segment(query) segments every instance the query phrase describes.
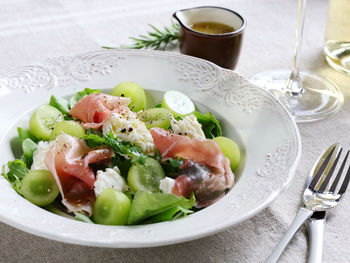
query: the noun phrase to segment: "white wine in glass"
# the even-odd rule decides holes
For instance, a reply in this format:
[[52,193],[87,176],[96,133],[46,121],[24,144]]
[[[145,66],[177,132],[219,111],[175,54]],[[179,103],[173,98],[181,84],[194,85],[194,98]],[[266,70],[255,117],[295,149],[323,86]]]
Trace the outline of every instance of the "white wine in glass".
[[324,52],[326,59],[330,66],[337,70],[345,73],[350,74],[350,0],[330,0],[329,2],[328,17],[327,22],[326,37],[326,41],[324,47]]
[[309,122],[323,119],[336,112],[342,107],[344,99],[342,94],[336,84],[322,77],[309,72],[299,71],[300,58],[301,52],[305,13],[306,0],[299,0],[298,17],[297,21],[296,40],[292,66],[292,70],[275,70],[265,71],[252,76],[251,81],[269,91],[273,95],[286,107],[297,122]]

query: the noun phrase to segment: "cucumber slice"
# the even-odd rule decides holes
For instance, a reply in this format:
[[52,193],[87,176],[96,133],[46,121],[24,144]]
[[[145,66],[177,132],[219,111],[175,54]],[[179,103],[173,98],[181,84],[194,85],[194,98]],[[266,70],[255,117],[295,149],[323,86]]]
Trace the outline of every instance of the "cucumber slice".
[[215,137],[213,140],[218,144],[224,154],[230,161],[231,170],[234,171],[239,167],[240,161],[240,150],[237,144],[232,140],[226,137],[220,136],[219,137]]
[[22,195],[28,200],[34,204],[40,206],[44,206],[48,205],[54,201],[59,194],[59,190],[55,180],[52,174],[47,170],[33,170],[24,176],[21,182],[20,190]]
[[159,184],[160,180],[165,178],[164,172],[160,164],[155,160],[151,158],[146,158],[144,166],[137,162],[134,163],[129,170],[127,179],[129,186],[134,193],[140,190],[143,190],[147,192],[160,192],[159,188]]
[[152,108],[144,111],[139,112],[137,115],[140,120],[144,122],[147,128],[150,129],[154,127],[159,127],[164,129],[168,129],[170,126],[169,113],[170,115],[171,111],[167,109],[163,108]]
[[48,105],[45,105],[41,106],[35,111],[31,117],[29,125],[30,127],[30,132],[37,138],[43,140],[49,140],[51,132],[53,128],[57,122],[63,121],[63,115],[60,111],[53,107]]
[[193,103],[190,98],[186,95],[180,92],[172,90],[165,92],[164,97],[162,103],[162,107],[168,109],[173,113],[174,117],[180,117],[191,114],[195,111],[195,107]]
[[70,135],[80,138],[83,138],[85,135],[86,134],[84,128],[78,123],[74,121],[70,120],[71,121],[63,121],[56,123],[56,124],[53,129],[50,136],[50,140],[54,140],[63,132]]
[[144,91],[141,86],[134,82],[122,82],[115,87],[111,93],[111,95],[117,96],[120,97],[128,97],[131,99],[131,103],[127,106],[133,111],[136,112],[142,110],[146,107],[146,96]]

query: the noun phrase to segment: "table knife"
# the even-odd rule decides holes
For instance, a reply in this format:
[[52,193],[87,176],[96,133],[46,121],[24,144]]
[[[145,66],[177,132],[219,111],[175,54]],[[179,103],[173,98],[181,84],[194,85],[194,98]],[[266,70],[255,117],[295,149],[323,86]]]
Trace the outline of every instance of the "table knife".
[[315,211],[312,216],[308,219],[307,224],[309,232],[309,248],[308,263],[321,263],[322,261],[323,242],[324,238],[325,220],[326,216],[326,212],[324,211]]

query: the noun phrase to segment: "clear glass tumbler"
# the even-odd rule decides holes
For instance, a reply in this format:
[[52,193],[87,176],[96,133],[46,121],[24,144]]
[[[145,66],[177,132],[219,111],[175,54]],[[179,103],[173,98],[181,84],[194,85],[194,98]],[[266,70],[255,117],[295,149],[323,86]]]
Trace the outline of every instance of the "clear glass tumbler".
[[324,53],[327,61],[331,67],[337,70],[345,73],[350,74],[350,0],[330,0],[329,3],[328,16],[326,32],[326,39],[324,47]]

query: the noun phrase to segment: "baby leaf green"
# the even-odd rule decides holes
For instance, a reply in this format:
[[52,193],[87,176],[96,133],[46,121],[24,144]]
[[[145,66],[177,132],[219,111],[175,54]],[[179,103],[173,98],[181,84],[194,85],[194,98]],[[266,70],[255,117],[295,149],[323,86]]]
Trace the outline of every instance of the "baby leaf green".
[[22,127],[17,127],[18,137],[19,135],[20,143],[22,144],[24,140],[28,138],[35,142],[37,141],[37,140],[33,134],[27,129],[21,128]]
[[221,131],[221,127],[219,122],[212,113],[209,112],[205,114],[204,115],[199,112],[196,111],[193,113],[196,118],[197,118],[198,122],[202,125],[202,129],[207,139],[212,139],[216,137],[221,136],[222,132]]
[[64,116],[67,117],[69,116],[69,104],[68,100],[67,100],[63,98],[58,96],[52,95],[50,99],[49,105],[54,107],[60,111],[61,111]]
[[3,166],[2,170],[2,174],[4,177],[19,194],[20,192],[20,182],[23,178],[29,171],[29,170],[26,165],[22,160],[16,160],[12,161],[9,161],[7,164],[9,170],[6,174],[5,165]]
[[[191,208],[195,202],[194,195],[189,199],[171,194],[159,193],[150,193],[140,190],[135,194],[131,208],[128,220],[128,224],[136,224],[141,222],[146,219],[150,219],[151,222],[155,222],[171,220],[173,217],[179,210],[178,206],[187,209]],[[153,216],[159,215],[158,218]],[[152,221],[152,217],[154,217]]]
[[23,159],[27,166],[30,167],[33,161],[33,155],[34,151],[38,149],[38,145],[33,141],[29,138],[27,138],[23,141],[22,145],[23,153]]

